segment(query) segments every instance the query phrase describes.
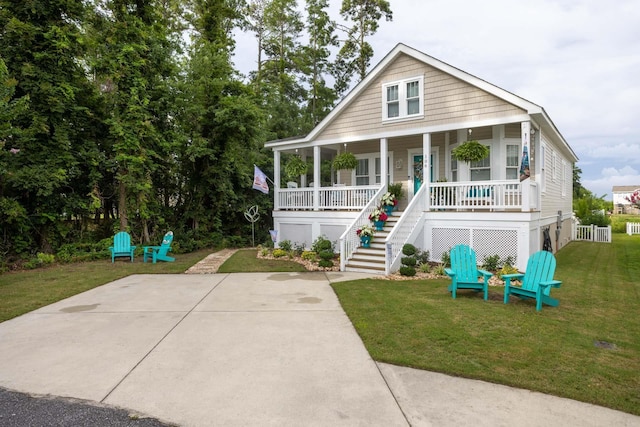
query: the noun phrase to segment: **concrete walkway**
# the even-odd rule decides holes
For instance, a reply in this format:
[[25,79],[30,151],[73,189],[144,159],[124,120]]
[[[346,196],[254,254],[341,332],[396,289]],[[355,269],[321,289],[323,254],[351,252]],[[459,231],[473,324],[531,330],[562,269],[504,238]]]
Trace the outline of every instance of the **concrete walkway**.
[[124,408],[184,426],[459,426],[463,425],[512,426],[640,426],[640,417],[573,401],[491,384],[373,362],[331,289],[330,282],[365,277],[356,273],[316,273],[247,273],[192,275],[136,275],[121,279],[0,324],[0,387],[22,392],[84,399]]

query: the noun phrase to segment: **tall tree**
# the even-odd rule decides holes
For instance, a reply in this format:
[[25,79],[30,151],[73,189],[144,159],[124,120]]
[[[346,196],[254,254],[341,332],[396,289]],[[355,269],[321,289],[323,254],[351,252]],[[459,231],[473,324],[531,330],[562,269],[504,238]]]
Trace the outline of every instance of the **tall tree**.
[[265,6],[265,19],[266,35],[264,42],[265,61],[262,67],[262,76],[261,95],[264,100],[265,107],[270,113],[267,128],[271,133],[270,138],[281,138],[299,135],[304,132],[302,105],[306,98],[306,92],[300,81],[299,76],[301,65],[299,39],[304,28],[301,15],[297,8],[297,0],[272,0]]
[[306,81],[309,86],[306,109],[309,127],[312,128],[316,125],[329,113],[337,98],[335,91],[327,85],[325,77],[330,73],[330,64],[329,60],[331,53],[330,48],[338,45],[337,36],[335,35],[336,23],[331,20],[327,12],[329,0],[307,0],[307,30],[309,37],[308,45],[302,47],[302,70]]
[[167,29],[171,27],[163,18],[158,0],[96,0],[97,15],[94,24],[94,34],[97,38],[94,62],[95,73],[109,108],[109,115],[104,122],[108,125],[113,150],[111,159],[116,169],[116,177],[118,188],[118,210],[121,231],[129,228],[130,212],[134,214],[141,224],[142,241],[147,242],[149,238],[149,219],[153,216],[155,203],[152,174],[158,167],[158,163],[166,149],[167,142],[161,128],[169,122],[168,112],[161,106],[168,100],[167,83],[174,71],[172,63],[173,49]]
[[29,218],[29,229],[22,230],[19,253],[25,249],[51,251],[65,233],[59,220],[61,215],[73,213],[86,206],[90,186],[82,168],[83,156],[96,151],[86,147],[92,143],[85,138],[92,127],[91,111],[87,107],[86,100],[92,96],[81,60],[83,49],[79,25],[84,22],[85,4],[82,0],[53,0],[30,2],[0,0],[0,32],[2,36],[0,55],[6,62],[8,73],[15,83],[15,98],[29,97],[30,102],[23,112],[14,120],[13,127],[24,131],[11,134],[11,147],[19,151],[12,157],[11,170],[5,177],[4,194],[19,204]]
[[377,32],[380,19],[384,16],[387,21],[391,21],[393,16],[388,0],[343,0],[340,14],[347,21],[353,22],[351,26],[340,26],[346,32],[346,37],[336,59],[336,91],[341,94],[348,89],[353,79],[357,75],[360,80],[364,79],[373,54],[373,49],[366,39]]
[[193,229],[211,232],[220,232],[227,235],[236,233],[243,217],[243,208],[254,196],[250,186],[254,160],[262,138],[261,130],[263,119],[252,92],[241,82],[230,61],[234,46],[231,35],[233,27],[239,23],[239,14],[236,6],[225,0],[193,0],[193,19],[192,26],[194,42],[191,51],[185,85],[183,92],[184,106],[180,120],[188,137],[181,153],[181,162],[185,177],[184,200],[184,215]]

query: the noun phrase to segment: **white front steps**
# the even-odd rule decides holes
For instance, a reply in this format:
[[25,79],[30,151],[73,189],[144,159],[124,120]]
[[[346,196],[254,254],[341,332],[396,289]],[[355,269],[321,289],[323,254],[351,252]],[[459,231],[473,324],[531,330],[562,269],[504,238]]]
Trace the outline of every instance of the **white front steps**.
[[382,231],[375,231],[371,241],[370,248],[365,248],[359,247],[347,261],[345,267],[346,271],[361,272],[379,274],[385,275],[385,240],[401,216],[401,212],[394,211],[388,218]]

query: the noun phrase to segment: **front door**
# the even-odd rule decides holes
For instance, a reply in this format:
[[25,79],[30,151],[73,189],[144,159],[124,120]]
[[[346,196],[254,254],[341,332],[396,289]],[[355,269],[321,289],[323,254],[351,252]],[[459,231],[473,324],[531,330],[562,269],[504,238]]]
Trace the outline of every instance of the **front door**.
[[[423,155],[414,154],[412,157],[413,179],[413,194],[416,194],[419,189],[424,181],[423,160]],[[429,176],[430,178],[430,182],[434,182],[434,153],[431,153],[430,156],[430,162],[429,160],[430,170]]]

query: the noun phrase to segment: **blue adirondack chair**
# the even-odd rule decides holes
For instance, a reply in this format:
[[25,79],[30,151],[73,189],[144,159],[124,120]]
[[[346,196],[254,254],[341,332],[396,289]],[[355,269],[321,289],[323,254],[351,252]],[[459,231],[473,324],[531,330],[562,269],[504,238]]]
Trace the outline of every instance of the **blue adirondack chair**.
[[131,239],[129,233],[122,231],[117,233],[114,237],[114,244],[109,248],[111,252],[112,264],[116,257],[130,257],[132,263],[134,258],[134,253],[136,246],[131,246]]
[[167,255],[167,254],[171,249],[171,245],[173,238],[173,233],[174,232],[170,231],[166,233],[160,246],[143,246],[143,261],[146,262],[149,257],[151,258],[153,263],[155,263],[158,261],[163,261],[172,262],[176,259]]
[[[540,251],[532,254],[528,261],[525,273],[511,274],[501,276],[505,280],[504,303],[508,303],[510,295],[514,295],[524,299],[536,299],[536,310],[540,311],[543,304],[555,307],[559,304],[558,300],[550,297],[550,292],[552,287],[560,287],[562,281],[553,280],[556,266],[556,260],[552,253],[547,251]],[[510,284],[512,279],[522,280],[522,284],[519,288]]]
[[[456,245],[450,252],[451,268],[446,268],[445,273],[452,278],[452,283],[448,288],[455,300],[458,289],[470,289],[478,291],[483,291],[484,296],[484,300],[488,300],[488,280],[493,274],[489,272],[478,268],[477,264],[475,251],[467,245]],[[479,277],[483,279],[482,282],[478,282]]]

